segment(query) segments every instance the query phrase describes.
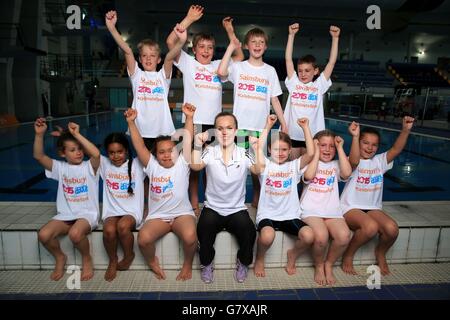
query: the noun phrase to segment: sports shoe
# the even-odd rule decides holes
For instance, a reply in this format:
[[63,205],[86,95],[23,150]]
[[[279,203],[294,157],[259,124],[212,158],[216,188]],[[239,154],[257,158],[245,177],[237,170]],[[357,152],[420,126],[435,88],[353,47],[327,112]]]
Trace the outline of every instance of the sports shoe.
[[238,260],[240,259],[237,259],[236,264],[236,270],[234,276],[236,281],[240,283],[243,283],[247,277],[249,267],[244,265]]
[[203,265],[201,268],[201,278],[203,282],[208,283],[212,283],[214,280],[214,267],[212,263],[204,267]]

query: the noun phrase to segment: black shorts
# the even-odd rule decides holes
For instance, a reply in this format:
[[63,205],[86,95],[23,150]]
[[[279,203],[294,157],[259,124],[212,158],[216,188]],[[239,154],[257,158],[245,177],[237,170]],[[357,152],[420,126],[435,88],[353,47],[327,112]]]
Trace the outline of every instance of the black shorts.
[[258,223],[257,230],[258,231],[260,232],[264,227],[271,227],[276,230],[282,231],[295,236],[299,236],[298,235],[299,230],[308,225],[299,219],[286,220],[282,221],[278,221],[267,219],[263,219]]
[[154,146],[154,145],[156,138],[143,138],[145,146],[147,147],[147,149],[151,152]]
[[291,139],[293,149],[294,148],[306,148],[306,144],[305,141],[302,141]]

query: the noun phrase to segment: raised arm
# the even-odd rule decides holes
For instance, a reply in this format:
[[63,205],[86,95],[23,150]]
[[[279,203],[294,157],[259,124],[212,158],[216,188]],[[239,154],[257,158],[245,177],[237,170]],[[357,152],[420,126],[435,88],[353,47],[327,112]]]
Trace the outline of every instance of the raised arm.
[[360,128],[359,123],[353,121],[349,126],[348,130],[350,134],[352,137],[352,143],[351,145],[349,157],[349,161],[353,170],[359,165],[360,157],[360,148],[359,144],[360,132]]
[[262,132],[259,138],[253,137],[249,137],[250,143],[255,153],[256,157],[256,163],[250,167],[251,172],[257,175],[263,172],[265,168],[265,158],[264,151],[266,144],[268,136],[273,126],[277,120],[277,115],[269,115],[267,118],[265,127]]
[[[191,5],[186,16],[180,23],[183,29],[187,30],[191,24],[192,25],[195,22],[199,20],[203,15],[203,7],[199,5]],[[176,45],[178,37],[174,31],[172,31],[169,35],[166,41],[167,46],[170,50]],[[179,52],[178,54],[175,58],[175,61],[178,61],[180,54]]]
[[319,161],[320,152],[319,141],[316,139],[314,139],[314,143],[315,151],[314,156],[312,160],[305,171],[304,176],[304,181],[309,181],[313,179],[316,175],[317,170]]
[[194,149],[192,153],[192,163],[190,164],[190,168],[195,171],[199,171],[203,169],[206,165],[201,159],[202,147],[207,140],[209,135],[207,131],[199,133],[194,136]]
[[167,79],[170,79],[171,77],[173,63],[176,58],[179,57],[181,50],[185,43],[187,38],[187,34],[186,29],[185,29],[180,25],[182,24],[177,24],[174,29],[173,31],[176,35],[177,36],[177,40],[174,46],[170,49],[165,58],[164,63],[164,69]]
[[413,117],[405,116],[403,119],[402,125],[402,129],[399,135],[394,144],[387,152],[387,163],[390,163],[392,161],[401,153],[405,146],[411,130],[415,119]]
[[100,153],[99,149],[79,132],[79,125],[73,122],[69,122],[68,125],[68,129],[69,131],[72,135],[81,145],[86,154],[90,159],[91,164],[94,170],[95,173],[99,167],[100,163]]
[[107,28],[120,48],[124,53],[125,58],[126,62],[130,75],[134,74],[136,62],[133,52],[128,44],[124,41],[122,37],[119,33],[116,28],[117,16],[117,11],[109,11],[105,17],[105,23]]
[[[226,31],[228,38],[230,42],[237,38],[235,34],[234,29],[232,22],[233,22],[233,18],[229,17],[225,17],[222,21],[223,26]],[[244,54],[241,47],[234,49],[234,56],[232,56],[233,61],[240,61],[244,60]]]
[[196,108],[192,105],[186,102],[182,107],[182,111],[185,116],[185,121],[183,139],[183,156],[187,163],[191,163],[192,145],[193,138],[194,134],[194,128],[193,119]]
[[335,139],[335,144],[338,155],[339,161],[340,177],[344,180],[346,180],[352,173],[352,167],[347,157],[343,148],[344,142],[344,138],[343,140],[340,136],[336,136]]
[[129,129],[130,134],[132,143],[140,161],[143,166],[147,167],[149,161],[151,156],[150,152],[145,145],[144,141],[138,130],[138,129],[135,123],[135,120],[137,116],[137,110],[130,108],[128,108],[124,113]]
[[288,79],[291,79],[292,77],[295,73],[295,69],[293,61],[293,48],[295,36],[297,32],[298,32],[300,27],[298,23],[297,23],[290,25],[288,29],[289,31],[288,38],[286,46],[285,55],[285,59],[287,74]]
[[340,33],[340,29],[336,26],[330,26],[330,34],[332,38],[332,43],[330,53],[329,60],[323,72],[324,75],[327,80],[330,79],[332,73],[337,59],[338,51],[338,46]]
[[46,122],[44,118],[39,118],[34,122],[35,137],[33,147],[33,156],[39,163],[41,165],[47,170],[52,171],[53,160],[45,154],[44,149],[44,136],[47,129]]
[[310,130],[308,118],[304,117],[306,118],[300,118],[297,120],[297,124],[301,127],[304,133],[305,139],[306,149],[306,153],[301,156],[300,163],[300,169],[304,168],[308,163],[310,163],[313,158],[315,153],[315,149],[312,134]]
[[288,133],[288,128],[286,123],[285,120],[282,107],[278,98],[279,97],[273,97],[272,96],[271,101],[274,111],[278,118],[280,123],[281,129],[282,132],[287,133]]
[[217,71],[218,75],[222,80],[226,78],[228,75],[228,68],[232,54],[237,48],[241,48],[241,44],[237,38],[233,38],[235,39],[231,40],[223,57],[220,63]]

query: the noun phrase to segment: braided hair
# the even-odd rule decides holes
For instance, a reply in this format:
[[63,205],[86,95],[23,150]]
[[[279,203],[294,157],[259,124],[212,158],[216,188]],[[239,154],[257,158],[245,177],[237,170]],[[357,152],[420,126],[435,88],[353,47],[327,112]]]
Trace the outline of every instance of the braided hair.
[[113,143],[117,143],[123,146],[127,152],[128,154],[128,173],[129,179],[128,188],[127,190],[128,194],[132,195],[134,194],[131,182],[132,178],[132,174],[131,174],[133,158],[132,151],[130,147],[130,144],[125,134],[121,132],[113,132],[106,137],[104,141],[104,145],[106,150],[108,150],[108,146]]

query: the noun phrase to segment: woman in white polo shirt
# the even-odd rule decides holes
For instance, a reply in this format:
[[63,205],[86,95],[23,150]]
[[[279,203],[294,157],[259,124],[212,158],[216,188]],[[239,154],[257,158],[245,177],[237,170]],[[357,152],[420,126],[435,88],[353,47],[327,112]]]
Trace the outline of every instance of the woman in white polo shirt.
[[239,247],[237,254],[235,278],[239,282],[244,282],[247,276],[248,268],[253,259],[253,248],[256,237],[256,231],[254,223],[250,218],[245,203],[246,178],[249,170],[256,173],[256,168],[253,157],[243,148],[237,146],[234,141],[237,129],[237,120],[231,113],[223,112],[217,115],[214,123],[216,139],[216,143],[207,147],[201,155],[202,145],[208,140],[208,132],[199,133],[195,136],[194,145],[192,170],[199,171],[206,167],[206,173],[208,181],[205,194],[206,198],[197,226],[197,231],[200,247],[199,254],[201,266],[201,278],[206,284],[214,281],[214,268],[213,261],[215,253],[214,244],[217,233],[225,229],[236,237]]

